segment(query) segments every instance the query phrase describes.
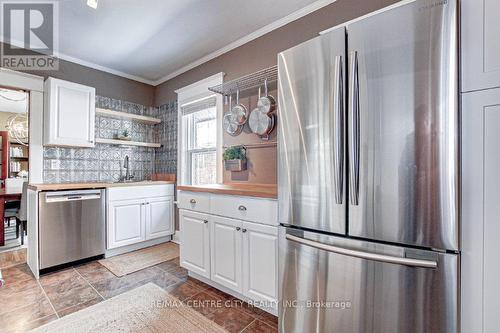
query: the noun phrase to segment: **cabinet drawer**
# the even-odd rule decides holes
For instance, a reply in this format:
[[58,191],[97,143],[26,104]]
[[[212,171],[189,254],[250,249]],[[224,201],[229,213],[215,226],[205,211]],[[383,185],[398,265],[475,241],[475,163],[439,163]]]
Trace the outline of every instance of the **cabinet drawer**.
[[210,195],[207,193],[201,193],[185,191],[178,191],[178,208],[183,209],[201,212],[208,213],[210,212]]
[[122,200],[136,199],[157,197],[174,196],[174,188],[173,184],[167,184],[165,185],[155,185],[135,186],[131,186],[115,187],[109,188],[107,193],[109,201]]
[[271,225],[278,225],[277,218],[277,200],[244,197],[221,195],[212,195],[210,201],[210,210],[211,214],[230,217],[248,221]]

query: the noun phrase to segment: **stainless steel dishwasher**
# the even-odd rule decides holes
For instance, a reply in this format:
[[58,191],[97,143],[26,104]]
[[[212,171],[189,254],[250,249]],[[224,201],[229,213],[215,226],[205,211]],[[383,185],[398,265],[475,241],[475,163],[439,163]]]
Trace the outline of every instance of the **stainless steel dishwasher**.
[[41,192],[39,199],[39,238],[40,260],[40,269],[43,269],[104,254],[105,250],[105,190],[95,190],[61,191]]

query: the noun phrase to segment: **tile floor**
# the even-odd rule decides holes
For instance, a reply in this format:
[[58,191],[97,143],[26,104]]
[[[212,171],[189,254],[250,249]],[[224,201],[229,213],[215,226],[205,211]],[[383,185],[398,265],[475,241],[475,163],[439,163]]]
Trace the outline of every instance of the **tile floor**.
[[[261,310],[237,301],[229,295],[187,276],[187,271],[179,266],[178,258],[122,277],[117,277],[96,261],[73,267],[42,276],[39,281],[34,278],[26,264],[16,266],[2,270],[5,286],[0,291],[0,333],[24,332],[137,287],[152,282],[161,287],[230,332],[277,332],[277,318]],[[222,307],[216,304],[228,305]]]

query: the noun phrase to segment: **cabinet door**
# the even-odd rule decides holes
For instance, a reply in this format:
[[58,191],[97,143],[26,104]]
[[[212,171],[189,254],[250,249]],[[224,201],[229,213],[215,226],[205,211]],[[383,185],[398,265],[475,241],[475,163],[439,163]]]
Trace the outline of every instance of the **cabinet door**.
[[461,177],[462,185],[462,213],[461,291],[462,299],[461,303],[462,327],[462,333],[482,333],[497,331],[500,323],[500,286],[498,282],[500,278],[500,223],[499,219],[500,209],[500,89],[495,89],[463,94],[462,101],[462,173]]
[[185,268],[191,271],[207,278],[210,278],[210,258],[209,215],[190,211],[182,210],[179,211],[180,233],[180,265]]
[[113,201],[108,203],[108,249],[110,249],[132,244],[140,242],[145,240],[145,204],[143,199],[135,199],[133,200]]
[[461,45],[462,67],[462,91],[469,91],[500,87],[500,21],[497,16],[500,11],[500,1],[496,0],[461,0],[461,31],[462,41]]
[[243,294],[251,299],[258,301],[273,302],[277,301],[277,270],[278,264],[277,260],[278,242],[278,228],[276,227],[244,222],[242,231],[243,235],[243,273],[244,279],[243,288]]
[[241,247],[242,231],[241,233],[242,222],[238,220],[213,216],[211,216],[211,279],[220,284],[238,292],[242,292],[242,268]]
[[172,195],[167,197],[162,197],[147,199],[146,202],[146,239],[152,239],[167,236],[173,234],[173,199]]
[[44,143],[47,145],[56,145],[82,147],[93,147],[95,138],[95,88],[53,78],[48,78],[45,84],[46,90],[46,105],[44,117],[45,128],[44,133]]

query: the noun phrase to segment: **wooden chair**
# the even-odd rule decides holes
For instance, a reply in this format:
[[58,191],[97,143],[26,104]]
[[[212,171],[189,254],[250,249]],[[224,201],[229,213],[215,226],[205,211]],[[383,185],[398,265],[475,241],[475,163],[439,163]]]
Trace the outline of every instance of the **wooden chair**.
[[20,228],[21,245],[24,245],[24,235],[26,234],[27,236],[27,197],[28,183],[27,181],[23,183],[22,190],[20,207],[15,217],[16,217],[16,235],[19,235],[19,230]]

